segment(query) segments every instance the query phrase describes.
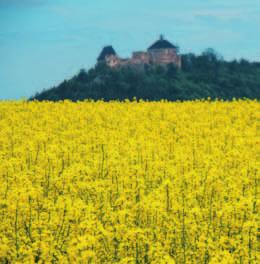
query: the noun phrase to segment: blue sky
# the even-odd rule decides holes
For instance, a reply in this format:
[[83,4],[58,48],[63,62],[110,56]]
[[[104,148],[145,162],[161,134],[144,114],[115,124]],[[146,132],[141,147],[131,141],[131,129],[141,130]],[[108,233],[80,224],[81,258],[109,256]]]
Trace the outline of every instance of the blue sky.
[[74,75],[82,68],[88,69],[95,64],[96,58],[104,45],[112,44],[119,55],[125,57],[130,56],[132,50],[144,50],[158,38],[159,34],[163,33],[166,38],[179,45],[182,53],[190,52],[199,53],[209,47],[213,47],[227,59],[244,58],[251,60],[260,61],[260,0],[160,0],[23,0],[0,0],[0,99],[13,99],[26,98],[45,88],[49,88]]

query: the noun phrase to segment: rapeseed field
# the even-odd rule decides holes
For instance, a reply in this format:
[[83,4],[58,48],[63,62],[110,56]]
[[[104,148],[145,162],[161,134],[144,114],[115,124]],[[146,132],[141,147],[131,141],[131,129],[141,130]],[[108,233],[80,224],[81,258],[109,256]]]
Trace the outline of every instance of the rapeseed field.
[[0,103],[0,263],[117,263],[121,264],[226,263],[259,263],[259,227],[258,180],[257,145],[259,148],[259,137],[257,133],[257,119],[259,111],[259,102],[247,100],[227,102],[205,100],[189,102],[94,102],[90,101],[74,103],[67,101],[57,103],[13,101]]

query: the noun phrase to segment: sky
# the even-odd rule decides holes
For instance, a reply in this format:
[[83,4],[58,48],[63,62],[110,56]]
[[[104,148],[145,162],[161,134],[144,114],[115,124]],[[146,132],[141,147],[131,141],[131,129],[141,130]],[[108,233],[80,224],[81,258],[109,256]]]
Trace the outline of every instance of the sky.
[[0,0],[0,100],[21,99],[28,98],[36,93],[54,86],[78,73],[81,68],[88,69],[95,65],[97,57],[104,46],[113,45],[117,53],[122,57],[130,57],[132,51],[145,50],[162,34],[169,40],[180,47],[180,53],[192,52],[198,54],[207,48],[212,47],[228,60],[244,58],[253,61],[260,61],[260,0],[139,0]]

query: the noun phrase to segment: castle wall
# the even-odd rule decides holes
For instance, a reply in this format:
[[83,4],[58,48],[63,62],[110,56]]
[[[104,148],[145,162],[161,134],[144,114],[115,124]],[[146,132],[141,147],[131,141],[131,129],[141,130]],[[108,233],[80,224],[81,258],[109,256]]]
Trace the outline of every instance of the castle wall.
[[127,66],[131,63],[130,60],[131,59],[120,59],[119,65],[122,66]]
[[116,67],[120,64],[120,60],[117,56],[113,55],[109,55],[111,56],[107,56],[105,59],[106,64],[110,67],[112,68]]
[[149,64],[150,60],[149,54],[146,52],[134,52],[132,56],[131,61],[134,64]]
[[151,63],[156,64],[168,64],[172,63],[176,64],[177,67],[181,67],[181,59],[179,55],[177,53],[175,49],[152,49],[154,50],[149,50],[149,54],[151,59]]
[[111,55],[106,57],[105,60],[106,63],[109,67],[114,68],[122,66],[134,66],[141,65],[143,68],[145,64],[164,65],[170,64],[172,63],[176,65],[177,67],[181,68],[181,58],[182,57],[177,54],[176,49],[153,49],[146,52],[134,52],[131,59],[122,59],[115,55]]

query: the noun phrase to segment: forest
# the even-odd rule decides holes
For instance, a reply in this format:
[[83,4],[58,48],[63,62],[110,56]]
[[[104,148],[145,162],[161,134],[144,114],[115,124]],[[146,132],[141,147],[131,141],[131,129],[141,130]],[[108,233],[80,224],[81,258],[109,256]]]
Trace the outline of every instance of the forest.
[[227,61],[213,49],[210,48],[198,55],[191,53],[182,55],[182,68],[178,69],[172,64],[166,66],[144,65],[143,69],[132,67],[123,67],[115,69],[111,69],[104,64],[98,64],[89,70],[81,69],[78,74],[69,80],[65,80],[57,86],[48,89],[34,95],[28,100],[36,100],[41,101],[45,100],[54,101],[67,100],[76,101],[80,101],[88,99],[109,101],[112,100],[120,100],[132,99],[153,101],[166,100],[170,101],[204,99],[208,98],[215,99],[231,100],[234,98],[239,98],[260,99],[260,62],[250,62],[244,59]]

